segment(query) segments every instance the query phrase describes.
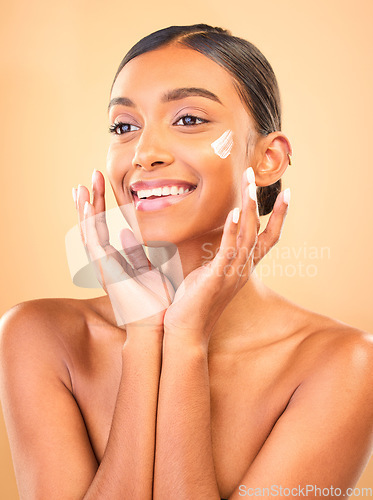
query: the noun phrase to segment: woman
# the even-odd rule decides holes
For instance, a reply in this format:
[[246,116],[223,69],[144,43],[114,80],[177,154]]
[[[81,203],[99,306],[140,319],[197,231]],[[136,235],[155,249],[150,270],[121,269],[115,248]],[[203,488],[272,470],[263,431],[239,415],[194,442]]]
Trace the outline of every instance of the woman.
[[[280,102],[276,79],[268,62],[252,44],[206,24],[163,29],[146,37],[132,48],[121,63],[113,84],[109,109],[111,140],[108,156],[108,174],[117,202],[133,229],[121,231],[121,241],[127,260],[110,245],[105,221],[104,178],[100,172],[94,171],[91,204],[89,191],[84,185],[73,191],[81,225],[83,243],[107,295],[90,300],[51,299],[26,302],[11,309],[2,319],[2,401],[21,498],[107,499],[236,499],[246,496],[335,496],[355,485],[370,456],[373,415],[372,335],[300,307],[267,288],[257,277],[254,267],[279,239],[289,203],[289,190],[281,191],[281,178],[290,161],[291,145],[281,130]],[[175,267],[165,265],[160,271],[148,261],[141,243],[153,248],[177,249],[184,279],[180,284]],[[260,235],[259,216],[272,212],[267,227]]]

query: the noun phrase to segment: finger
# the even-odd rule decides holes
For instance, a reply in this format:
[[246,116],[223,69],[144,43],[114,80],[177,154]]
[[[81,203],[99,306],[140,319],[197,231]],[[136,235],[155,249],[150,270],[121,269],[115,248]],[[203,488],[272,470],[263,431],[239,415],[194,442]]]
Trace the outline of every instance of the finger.
[[[241,186],[242,206],[242,210],[238,233],[235,243],[231,244],[236,246],[236,252],[235,261],[231,263],[233,273],[239,277],[251,273],[251,265],[252,259],[249,257],[252,255],[260,225],[259,214],[256,197],[255,173],[251,166],[243,172]],[[250,199],[249,192],[253,193]],[[255,225],[252,223],[255,219]],[[250,183],[253,186],[249,187]],[[253,230],[256,226],[256,231]],[[251,234],[251,241],[249,237]]]
[[256,183],[249,183],[245,190],[244,189],[243,205],[240,228],[237,238],[237,246],[239,255],[240,265],[246,260],[253,251],[257,241],[260,224],[257,202],[256,191]]
[[95,213],[105,212],[105,197],[104,199],[105,191],[105,180],[103,175],[99,170],[94,169],[92,176],[92,190],[93,196],[92,203],[95,209]]
[[229,266],[235,258],[237,254],[237,249],[236,245],[237,241],[237,236],[239,217],[239,208],[237,207],[230,211],[227,217],[223,230],[222,238],[219,250],[210,264],[211,270],[219,276],[225,275],[226,273],[227,266]]
[[241,186],[241,199],[244,200],[245,196],[245,191],[249,183],[255,183],[255,175],[254,171],[252,167],[249,167],[243,172]]
[[[238,279],[236,282],[236,287],[239,287],[248,280],[252,271],[253,254],[257,241],[260,224],[255,182],[247,182],[246,187],[243,191],[242,211],[239,231],[237,237],[237,256],[233,265],[235,270],[234,272]],[[247,178],[253,181],[254,177],[253,172]]]
[[101,246],[96,229],[94,209],[92,205],[87,201],[85,205],[84,214],[84,231],[86,240],[86,244],[90,257],[96,268],[97,274],[101,279],[101,283],[107,292],[107,285],[126,280],[130,277],[126,271],[112,255],[107,255],[105,249]]
[[148,317],[153,317],[156,313],[161,313],[167,309],[169,302],[161,303],[158,296],[153,292],[149,292],[146,300],[144,303],[144,288],[128,275],[120,265],[111,255],[107,255],[104,248],[100,244],[94,219],[94,207],[87,201],[85,207],[85,212],[84,229],[86,236],[87,245],[93,261],[96,266],[96,271],[99,276],[99,280],[109,297],[114,311],[118,326],[122,326],[130,322],[141,320]]
[[245,261],[235,266],[236,284],[236,288],[241,288],[246,282],[249,278],[252,272],[253,252]]
[[95,219],[98,236],[101,244],[104,248],[110,244],[110,240],[109,233],[106,221],[105,202],[105,181],[103,176],[101,172],[94,170],[92,176],[92,191],[93,195],[92,204],[96,215]]
[[96,229],[101,246],[105,249],[107,255],[111,254],[126,271],[133,275],[131,268],[130,270],[126,260],[117,249],[110,244],[110,236],[106,218],[105,195],[105,179],[100,171],[94,170],[92,177],[92,204],[94,208]]
[[89,201],[90,195],[89,191],[88,190],[85,186],[79,184],[77,192],[77,202],[78,218],[78,222],[81,238],[83,242],[84,245],[86,245],[83,227],[84,219],[84,206],[86,201]]
[[119,236],[121,244],[126,256],[136,271],[145,272],[149,271],[153,269],[153,267],[146,255],[143,246],[138,242],[133,233],[129,228],[125,228],[120,231]]
[[257,244],[254,253],[254,266],[258,263],[280,239],[284,223],[288,210],[290,195],[290,189],[288,188],[281,192],[277,197],[270,217],[266,227],[263,232],[259,235]]
[[72,193],[73,199],[75,206],[76,209],[77,207],[77,189],[73,187],[72,189]]

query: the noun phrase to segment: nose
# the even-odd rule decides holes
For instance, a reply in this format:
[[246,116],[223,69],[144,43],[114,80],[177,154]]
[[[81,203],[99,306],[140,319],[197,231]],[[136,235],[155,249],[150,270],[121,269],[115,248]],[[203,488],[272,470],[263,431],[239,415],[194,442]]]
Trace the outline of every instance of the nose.
[[135,154],[133,158],[132,163],[135,168],[141,167],[147,170],[152,170],[160,166],[166,166],[174,162],[174,157],[167,146],[165,137],[160,135],[160,133],[150,129],[147,130],[143,129],[143,131],[136,146]]

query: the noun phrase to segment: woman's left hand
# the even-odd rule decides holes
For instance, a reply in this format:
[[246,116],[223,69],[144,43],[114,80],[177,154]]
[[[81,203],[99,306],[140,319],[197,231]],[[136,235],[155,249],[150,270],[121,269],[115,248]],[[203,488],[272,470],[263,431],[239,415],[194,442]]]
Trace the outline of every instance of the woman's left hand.
[[[213,327],[227,305],[248,280],[252,272],[258,263],[279,240],[284,222],[288,209],[288,204],[284,200],[284,190],[278,195],[272,212],[265,230],[259,235],[260,224],[256,196],[256,186],[254,182],[249,183],[246,172],[244,171],[241,190],[242,198],[242,210],[240,216],[239,224],[233,221],[233,210],[230,211],[225,223],[220,247],[215,257],[206,264],[192,271],[184,280],[177,290],[173,301],[166,311],[164,318],[164,325],[165,335],[177,335],[197,344],[207,346]],[[251,180],[255,177],[251,169]]]

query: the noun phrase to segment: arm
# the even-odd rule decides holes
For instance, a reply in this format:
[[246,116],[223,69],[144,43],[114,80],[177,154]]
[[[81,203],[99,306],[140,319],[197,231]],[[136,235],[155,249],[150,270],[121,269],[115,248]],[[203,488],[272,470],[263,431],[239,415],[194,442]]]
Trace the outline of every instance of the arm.
[[[295,498],[306,492],[309,498],[338,496],[339,490],[347,498],[358,480],[371,455],[373,442],[373,336],[359,334],[355,332],[342,341],[332,342],[317,359],[317,365],[294,393],[284,412],[277,421],[259,453],[228,499],[234,500],[255,495],[268,500],[275,496]],[[207,360],[204,350],[173,337],[168,337],[165,331],[164,351],[158,408],[154,498],[174,497],[181,498],[220,499],[213,465]]]
[[112,499],[139,499],[144,500],[152,498],[155,438],[155,430],[158,390],[160,372],[162,337],[160,332],[128,330],[130,334],[123,347],[122,356],[122,375],[111,429],[108,442],[103,459],[89,488],[84,498],[88,500],[106,497]]
[[159,394],[157,425],[157,443],[156,450],[154,499],[168,498],[209,500],[220,499],[214,468],[212,449],[210,411],[210,395],[207,350],[202,346],[183,341],[179,336],[168,336],[165,331],[162,369]]
[[280,487],[294,489],[290,497],[288,492],[283,493],[289,498],[295,498],[303,495],[309,498],[344,496],[345,499],[353,492],[347,488],[353,488],[363,471],[371,455],[373,440],[373,336],[362,332],[354,331],[347,334],[345,340],[338,339],[323,350],[316,359],[316,365],[294,393],[286,409],[277,421],[257,456],[228,500],[237,500],[245,496],[253,495],[256,488],[261,498],[268,500],[280,492]]
[[45,499],[56,498],[76,500],[81,499],[152,499],[155,424],[162,341],[160,332],[130,330],[123,348],[122,358],[123,362],[122,376],[108,442],[101,464],[97,464],[81,413],[74,397],[66,361],[68,357],[56,331],[56,318],[42,311],[39,305],[25,303],[10,310],[1,320],[1,396],[20,496],[23,499]]
[[212,452],[209,375],[208,370],[208,347],[210,335],[215,323],[231,299],[247,281],[256,264],[278,240],[287,211],[287,207],[282,194],[278,196],[266,229],[258,239],[257,232],[260,225],[255,193],[255,184],[250,184],[245,171],[242,182],[242,210],[239,229],[231,210],[224,226],[220,248],[214,259],[207,265],[196,269],[187,276],[180,293],[178,288],[173,302],[166,311],[164,322],[164,347],[158,403],[154,483],[154,496],[156,500],[166,498],[220,500]]

